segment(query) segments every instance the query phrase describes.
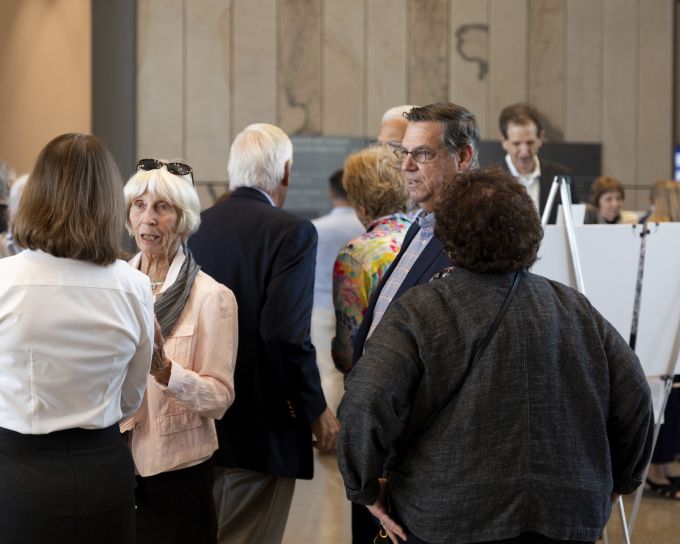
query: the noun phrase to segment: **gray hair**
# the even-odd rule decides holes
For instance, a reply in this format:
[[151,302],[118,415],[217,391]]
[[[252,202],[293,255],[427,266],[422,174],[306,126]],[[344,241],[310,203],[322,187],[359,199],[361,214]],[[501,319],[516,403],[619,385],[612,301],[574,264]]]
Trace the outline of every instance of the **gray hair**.
[[384,113],[381,120],[381,124],[383,124],[390,120],[397,119],[405,119],[405,115],[412,109],[417,106],[411,105],[403,105],[390,108]]
[[240,187],[254,187],[272,193],[285,175],[285,169],[287,161],[292,161],[293,149],[292,142],[283,130],[276,126],[264,123],[258,123],[250,125],[237,135],[231,147],[228,168],[230,191]]
[[200,203],[197,193],[190,180],[185,177],[176,175],[169,172],[165,166],[159,169],[149,170],[138,170],[127,182],[124,189],[126,217],[126,227],[130,229],[129,217],[130,209],[134,200],[147,192],[165,199],[179,210],[179,219],[176,231],[182,241],[186,240],[190,235],[197,231],[200,224]]
[[478,156],[480,139],[479,130],[475,116],[468,109],[453,103],[435,103],[421,107],[414,107],[406,116],[409,122],[433,121],[442,123],[442,143],[450,153],[456,153],[467,145],[471,145],[473,152],[470,168],[476,168],[480,165]]

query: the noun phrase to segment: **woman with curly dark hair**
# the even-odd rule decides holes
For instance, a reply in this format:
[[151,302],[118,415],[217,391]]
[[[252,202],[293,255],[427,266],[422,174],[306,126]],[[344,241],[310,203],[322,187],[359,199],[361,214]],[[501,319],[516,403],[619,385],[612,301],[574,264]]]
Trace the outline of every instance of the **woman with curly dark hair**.
[[[536,209],[524,187],[500,169],[484,169],[462,173],[449,183],[435,206],[436,232],[456,267],[425,285],[414,287],[392,303],[348,377],[340,414],[339,461],[349,499],[367,506],[382,524],[385,537],[393,542],[426,543],[560,543],[595,542],[609,518],[613,498],[638,488],[650,454],[653,417],[649,389],[637,357],[613,327],[577,291],[526,271],[535,262],[543,231]],[[390,509],[385,497],[384,472],[388,472]]]

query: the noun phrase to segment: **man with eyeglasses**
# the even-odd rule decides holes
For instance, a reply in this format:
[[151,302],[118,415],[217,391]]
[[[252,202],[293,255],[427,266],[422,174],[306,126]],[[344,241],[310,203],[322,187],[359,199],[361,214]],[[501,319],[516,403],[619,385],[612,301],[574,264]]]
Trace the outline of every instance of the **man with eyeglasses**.
[[[464,107],[451,103],[436,103],[421,107],[413,107],[405,116],[408,123],[401,145],[394,148],[395,155],[401,160],[411,200],[420,206],[421,212],[407,233],[400,252],[386,273],[372,298],[355,339],[353,357],[353,364],[362,356],[365,342],[379,323],[390,303],[410,287],[429,281],[433,275],[452,265],[441,243],[434,235],[435,218],[432,211],[434,203],[447,183],[452,183],[458,172],[478,167],[479,129],[474,115]],[[376,532],[376,526],[363,506],[352,504],[352,530],[354,543],[371,542]]]

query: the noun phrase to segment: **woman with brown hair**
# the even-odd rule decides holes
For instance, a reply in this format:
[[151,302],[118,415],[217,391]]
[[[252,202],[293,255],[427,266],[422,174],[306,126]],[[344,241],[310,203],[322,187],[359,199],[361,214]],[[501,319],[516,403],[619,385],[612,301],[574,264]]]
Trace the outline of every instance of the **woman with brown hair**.
[[13,224],[14,240],[27,250],[0,261],[0,533],[5,543],[128,543],[134,541],[134,469],[130,452],[119,432],[118,421],[136,412],[141,402],[152,357],[153,321],[152,297],[147,278],[118,259],[124,214],[121,177],[112,157],[97,136],[68,133],[54,138],[40,153],[26,185]]
[[593,183],[591,187],[591,196],[590,201],[586,206],[585,224],[636,224],[639,220],[638,215],[634,212],[623,210],[623,206],[625,198],[625,192],[623,186],[620,181],[612,177],[604,176],[600,176]]

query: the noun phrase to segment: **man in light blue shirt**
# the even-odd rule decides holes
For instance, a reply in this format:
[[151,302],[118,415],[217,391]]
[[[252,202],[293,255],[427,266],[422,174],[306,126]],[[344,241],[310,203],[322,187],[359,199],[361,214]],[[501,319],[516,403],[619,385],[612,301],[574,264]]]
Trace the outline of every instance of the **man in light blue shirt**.
[[333,267],[338,253],[349,240],[363,233],[365,229],[358,219],[348,200],[342,183],[343,171],[338,169],[329,179],[328,194],[333,206],[330,213],[313,220],[318,236],[313,307],[311,322],[311,337],[317,353],[317,363],[321,377],[321,382],[328,406],[333,412],[337,407],[342,391],[342,375],[335,369],[331,355],[331,341],[335,333],[335,316],[332,295],[332,283]]

